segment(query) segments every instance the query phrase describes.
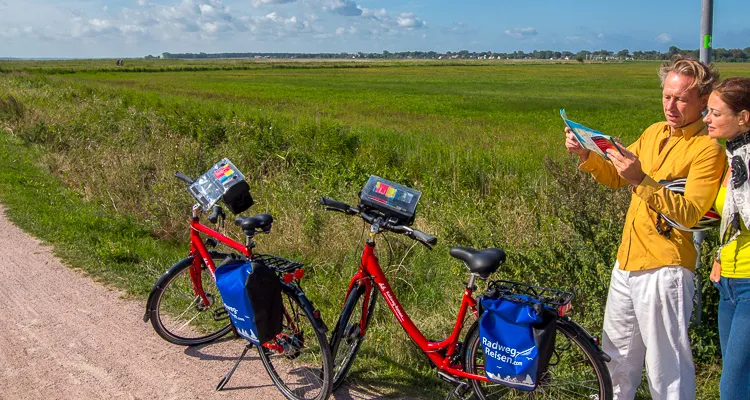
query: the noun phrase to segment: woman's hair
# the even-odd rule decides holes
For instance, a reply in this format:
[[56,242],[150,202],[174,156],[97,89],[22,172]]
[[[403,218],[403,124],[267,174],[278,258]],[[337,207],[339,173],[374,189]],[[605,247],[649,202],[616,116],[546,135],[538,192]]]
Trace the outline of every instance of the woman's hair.
[[659,70],[659,74],[663,88],[665,79],[670,72],[674,72],[679,75],[693,77],[694,79],[688,90],[697,87],[699,92],[700,97],[708,95],[712,92],[714,86],[719,79],[719,72],[711,66],[706,65],[697,60],[683,57],[678,55],[668,62],[663,64]]
[[744,110],[750,111],[750,78],[740,77],[734,77],[730,78],[727,78],[715,87],[714,91],[724,103],[726,103],[734,113],[738,113]]

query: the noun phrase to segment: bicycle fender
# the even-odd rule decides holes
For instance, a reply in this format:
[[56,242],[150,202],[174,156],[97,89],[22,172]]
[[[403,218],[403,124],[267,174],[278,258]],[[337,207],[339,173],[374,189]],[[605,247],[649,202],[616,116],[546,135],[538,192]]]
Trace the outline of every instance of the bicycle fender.
[[583,338],[589,342],[596,349],[598,354],[605,362],[611,362],[611,357],[603,351],[594,338],[587,330],[566,316],[562,317],[559,317],[558,320],[564,320],[567,322],[568,326],[572,328],[577,336]]
[[313,316],[312,322],[315,329],[325,334],[328,333],[329,329],[324,322],[320,316],[320,312],[316,310],[312,303],[306,296],[304,292],[300,288],[296,286],[288,285],[284,284],[284,287],[287,291],[291,291],[295,297],[297,297],[300,301],[301,306],[311,315]]
[[142,320],[147,323],[150,318],[150,314],[152,310],[151,305],[156,295],[162,290],[165,280],[172,274],[175,269],[183,268],[183,264],[192,262],[193,257],[187,257],[174,264],[158,278],[151,290],[148,297],[146,304],[146,312]]

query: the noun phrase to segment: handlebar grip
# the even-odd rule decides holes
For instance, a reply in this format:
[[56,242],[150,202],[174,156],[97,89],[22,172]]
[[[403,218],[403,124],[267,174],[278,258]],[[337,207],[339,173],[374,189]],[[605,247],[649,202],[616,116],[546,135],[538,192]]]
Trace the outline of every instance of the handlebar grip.
[[212,208],[212,213],[208,216],[208,220],[212,223],[217,223],[219,216],[223,216],[224,213],[222,207],[218,205],[214,205]]
[[437,243],[437,238],[428,234],[417,229],[412,229],[411,236],[416,240],[426,245],[431,246],[435,246]]
[[320,204],[329,209],[336,211],[338,211],[349,214],[351,211],[352,207],[345,203],[330,199],[325,197],[321,197]]
[[178,172],[175,172],[174,176],[184,181],[188,184],[192,184],[194,181],[190,178],[181,172],[177,171]]

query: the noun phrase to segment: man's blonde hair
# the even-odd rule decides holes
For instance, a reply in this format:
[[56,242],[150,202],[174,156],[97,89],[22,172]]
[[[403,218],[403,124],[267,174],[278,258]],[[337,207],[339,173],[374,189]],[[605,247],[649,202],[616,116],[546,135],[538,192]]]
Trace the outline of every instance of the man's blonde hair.
[[695,59],[687,58],[677,55],[670,61],[663,64],[659,70],[659,76],[661,80],[662,87],[667,76],[670,72],[674,72],[679,75],[688,76],[694,78],[689,88],[690,89],[697,87],[701,97],[708,95],[712,92],[714,86],[719,80],[719,72],[713,68],[713,65],[708,66]]

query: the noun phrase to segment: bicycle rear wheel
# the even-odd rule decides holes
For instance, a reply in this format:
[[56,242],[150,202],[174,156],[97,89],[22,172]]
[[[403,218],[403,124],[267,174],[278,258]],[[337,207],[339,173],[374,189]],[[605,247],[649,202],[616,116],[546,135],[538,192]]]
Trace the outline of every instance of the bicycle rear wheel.
[[[374,310],[376,291],[372,289],[369,305],[365,306],[365,288],[360,285],[353,287],[348,296],[335,328],[332,334],[330,347],[333,357],[333,390],[335,390],[342,384],[350,369],[356,357],[358,351],[364,338],[364,335]],[[363,309],[368,306],[369,311],[367,315],[367,320],[362,324]]]
[[324,332],[315,328],[312,310],[304,307],[293,289],[284,288],[282,292],[283,312],[282,332],[272,340],[258,347],[260,357],[264,366],[277,387],[287,398],[297,400],[321,400],[327,398],[331,390],[332,368],[332,358]]
[[[513,389],[499,384],[475,380],[471,380],[473,391],[480,400],[495,399],[589,399],[611,400],[613,396],[611,379],[605,363],[598,355],[598,350],[590,340],[582,335],[583,330],[573,322],[565,319],[558,319],[555,350],[546,373],[541,377],[536,389],[530,392]],[[478,325],[476,322],[467,335],[463,360],[465,370],[471,373],[485,376],[483,347],[481,346]]]
[[[153,328],[164,339],[171,343],[179,345],[196,345],[210,342],[223,336],[231,331],[231,324],[212,275],[202,260],[200,273],[203,290],[210,303],[206,306],[195,293],[190,273],[194,258],[192,255],[180,261],[174,265],[158,279],[148,301],[147,307]],[[212,252],[211,256],[217,266],[228,255],[221,253]]]

